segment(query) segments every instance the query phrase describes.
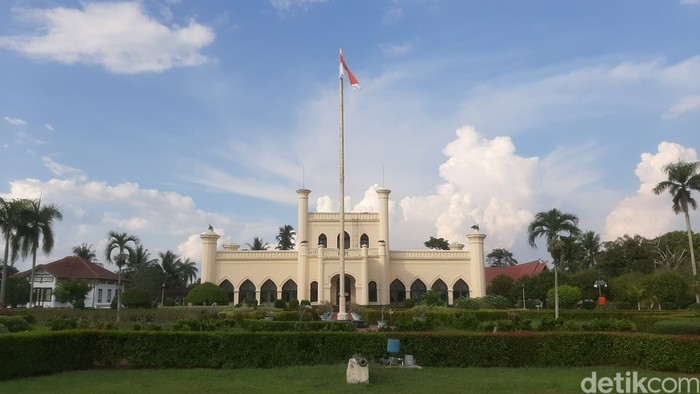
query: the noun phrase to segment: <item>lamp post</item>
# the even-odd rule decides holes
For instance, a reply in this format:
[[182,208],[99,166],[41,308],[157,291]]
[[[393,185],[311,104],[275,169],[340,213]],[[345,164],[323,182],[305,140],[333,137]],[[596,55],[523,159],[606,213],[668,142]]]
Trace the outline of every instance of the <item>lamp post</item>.
[[164,296],[165,282],[162,283],[161,296],[161,308],[165,307],[164,306]]
[[525,311],[526,307],[525,288],[525,286],[524,281],[522,284],[522,288],[523,304],[523,308]]
[[601,279],[599,279],[594,282],[594,287],[598,289],[599,294],[598,303],[599,305],[603,306],[606,304],[606,300],[604,296],[602,294],[602,289],[603,287],[607,287],[607,282]]

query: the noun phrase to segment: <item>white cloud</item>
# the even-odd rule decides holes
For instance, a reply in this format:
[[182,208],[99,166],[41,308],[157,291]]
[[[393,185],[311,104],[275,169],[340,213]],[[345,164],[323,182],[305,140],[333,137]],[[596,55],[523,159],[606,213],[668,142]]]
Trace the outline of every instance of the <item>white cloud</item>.
[[700,95],[696,95],[692,96],[687,96],[676,102],[663,114],[662,118],[673,118],[681,115],[686,112],[700,109]]
[[47,123],[45,123],[44,126],[48,131],[53,131],[51,132],[55,131],[54,127],[51,125]]
[[413,46],[411,43],[404,43],[402,44],[380,44],[380,48],[384,54],[390,56],[394,56],[403,55],[408,53],[412,50]]
[[652,190],[659,182],[667,179],[662,169],[667,164],[681,160],[686,161],[697,161],[697,155],[695,150],[691,148],[686,148],[678,144],[663,142],[659,145],[657,154],[643,153],[635,172],[640,181],[640,186],[636,195],[626,198],[619,202],[606,218],[604,239],[614,239],[625,234],[633,235],[637,234],[646,237],[655,237],[666,232],[676,230],[675,226],[679,220],[678,215],[675,215],[671,209],[671,197],[665,193],[659,196],[654,194]]
[[43,164],[56,176],[63,177],[75,175],[84,180],[85,179],[83,171],[72,167],[55,162],[54,160],[47,156],[42,157]]
[[4,120],[7,122],[13,125],[17,126],[26,125],[27,122],[19,118],[13,118],[6,116],[5,115]]
[[324,3],[328,0],[269,0],[272,6],[280,11],[288,11],[294,8],[306,8],[311,5],[315,4]]
[[680,0],[681,5],[682,4],[689,5],[695,5],[700,4],[700,0]]
[[85,3],[82,10],[59,7],[45,10],[37,9],[23,10],[17,11],[20,17],[36,23],[40,27],[32,34],[0,37],[0,46],[18,51],[28,56],[69,64],[79,63],[92,65],[97,64],[114,73],[130,74],[148,72],[161,72],[174,67],[198,66],[206,63],[210,60],[200,53],[201,49],[214,41],[215,35],[211,29],[192,20],[184,27],[163,25],[146,15],[140,3],[136,2],[119,2],[117,3]]
[[403,17],[405,13],[404,9],[394,2],[385,12],[383,16],[383,23],[387,25],[394,25],[398,23]]

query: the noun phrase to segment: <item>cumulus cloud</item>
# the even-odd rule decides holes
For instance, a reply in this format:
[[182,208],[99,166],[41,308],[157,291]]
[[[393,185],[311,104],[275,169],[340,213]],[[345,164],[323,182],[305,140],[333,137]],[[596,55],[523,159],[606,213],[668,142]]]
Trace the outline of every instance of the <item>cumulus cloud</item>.
[[13,118],[6,116],[4,116],[4,120],[10,124],[17,126],[26,125],[27,122],[19,118]]
[[191,20],[184,27],[163,25],[146,14],[141,4],[137,2],[120,2],[116,3],[85,3],[82,10],[60,7],[48,9],[24,9],[16,11],[19,18],[35,23],[39,28],[31,34],[0,37],[0,47],[12,49],[31,57],[69,64],[81,63],[91,65],[101,65],[110,72],[128,74],[148,72],[161,72],[174,67],[198,66],[206,63],[210,60],[199,51],[214,41],[215,35],[211,28]]
[[61,177],[67,177],[76,176],[85,180],[83,171],[66,165],[55,162],[54,160],[47,156],[42,157],[42,161],[45,167],[49,169],[54,175]]
[[696,95],[692,96],[687,96],[676,102],[663,114],[662,118],[673,118],[681,115],[686,112],[700,109],[700,95]]
[[671,209],[671,200],[669,195],[665,194],[659,196],[654,194],[652,190],[659,182],[667,179],[662,167],[670,163],[680,161],[697,161],[697,152],[691,148],[687,148],[675,143],[663,142],[658,145],[658,150],[655,154],[643,153],[635,172],[641,183],[636,195],[625,198],[619,202],[606,218],[604,239],[614,239],[625,234],[633,235],[637,234],[646,237],[654,237],[669,231],[675,230],[679,219]]

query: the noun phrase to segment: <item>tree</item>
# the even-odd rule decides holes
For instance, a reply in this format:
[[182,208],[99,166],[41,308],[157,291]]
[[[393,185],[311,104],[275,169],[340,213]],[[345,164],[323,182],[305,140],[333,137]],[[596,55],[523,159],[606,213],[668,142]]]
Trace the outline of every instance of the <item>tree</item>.
[[496,276],[492,279],[490,284],[487,289],[487,295],[499,295],[508,298],[512,303],[514,300],[512,296],[513,295],[514,279],[509,276],[504,274],[501,274]]
[[[692,190],[700,192],[700,173],[697,171],[700,166],[700,162],[680,162],[667,164],[663,169],[669,179],[660,182],[654,187],[653,192],[658,195],[667,190],[672,197],[672,210],[677,214],[683,213],[685,217],[691,261],[691,265],[694,281],[698,282],[697,270],[694,251],[693,240],[693,234],[689,214],[689,208],[696,209],[698,204],[691,195]],[[696,290],[695,295],[696,303],[700,303],[700,294]]]
[[578,226],[578,218],[576,215],[562,212],[555,208],[549,211],[537,213],[534,219],[528,226],[528,242],[531,247],[536,248],[536,238],[545,238],[547,245],[547,249],[553,259],[555,279],[554,284],[555,319],[559,319],[559,307],[558,278],[558,267],[560,267],[565,259],[565,243],[562,239],[562,236],[574,236],[580,233]]
[[56,300],[61,303],[70,303],[76,309],[84,309],[85,305],[84,301],[91,288],[90,284],[86,280],[78,279],[68,279],[60,283],[56,289],[55,294]]
[[209,282],[205,282],[194,287],[187,295],[187,301],[192,303],[194,305],[208,305],[212,303],[227,305],[228,303],[228,296],[225,290]]
[[429,240],[424,243],[425,246],[431,249],[438,250],[449,250],[449,241],[442,238],[436,238],[431,236]]
[[2,261],[2,278],[0,282],[0,307],[5,307],[6,301],[8,271],[8,264],[12,264],[17,259],[19,247],[17,233],[21,223],[21,212],[25,207],[29,200],[5,200],[0,197],[0,231],[5,240],[4,257]]
[[278,244],[274,249],[283,250],[292,250],[295,245],[295,231],[291,225],[285,225],[279,228],[279,232],[276,238]]
[[91,263],[97,263],[97,259],[96,252],[92,244],[88,245],[86,242],[74,247],[73,246],[72,251],[74,256],[80,257]]
[[632,237],[626,234],[613,241],[608,241],[603,243],[604,251],[598,255],[598,269],[606,276],[613,277],[632,272],[647,273],[653,272],[654,268],[654,254],[655,247],[653,243],[647,239],[638,235]]
[[497,267],[514,266],[518,264],[517,260],[514,258],[512,253],[506,249],[502,248],[495,248],[486,257],[486,261],[493,267]]
[[263,241],[263,239],[258,237],[254,237],[253,244],[247,243],[248,247],[252,250],[257,250],[255,251],[263,250],[267,250],[269,246],[269,244],[268,243]]
[[195,262],[189,260],[191,259],[187,258],[179,264],[179,268],[180,274],[184,280],[186,284],[193,283],[197,279],[198,269]]
[[[581,290],[577,287],[569,285],[562,285],[559,289],[559,300],[562,308],[573,308],[578,302],[582,300],[582,294]],[[554,294],[557,288],[549,289],[548,295],[548,299],[554,297],[556,300],[556,295]]]
[[169,250],[167,252],[159,252],[161,268],[163,272],[163,280],[164,288],[168,289],[185,287],[185,282],[182,277],[180,271],[181,259],[173,252]]
[[21,253],[24,258],[31,253],[32,257],[32,264],[30,274],[30,295],[29,306],[31,307],[33,303],[34,272],[36,264],[37,249],[39,248],[41,241],[41,250],[47,257],[53,249],[54,243],[54,238],[53,225],[55,220],[62,220],[63,216],[58,207],[53,204],[46,205],[42,205],[41,199],[31,200],[20,213],[21,221],[17,234],[21,243]]
[[6,283],[7,290],[6,295],[6,305],[12,307],[16,307],[27,304],[29,302],[30,286],[29,282],[24,278],[16,278],[8,277]]
[[125,232],[119,233],[111,230],[108,235],[108,242],[105,249],[105,258],[107,262],[114,263],[118,266],[118,271],[117,307],[117,322],[120,322],[121,298],[121,292],[122,288],[121,283],[121,279],[122,269],[128,261],[131,254],[134,254],[139,242],[139,238],[133,235],[129,235]]
[[596,266],[596,257],[600,252],[602,245],[600,239],[600,235],[595,233],[596,232],[590,230],[580,234],[577,238],[577,242],[581,247],[583,251],[584,255],[584,261],[586,268],[590,268]]

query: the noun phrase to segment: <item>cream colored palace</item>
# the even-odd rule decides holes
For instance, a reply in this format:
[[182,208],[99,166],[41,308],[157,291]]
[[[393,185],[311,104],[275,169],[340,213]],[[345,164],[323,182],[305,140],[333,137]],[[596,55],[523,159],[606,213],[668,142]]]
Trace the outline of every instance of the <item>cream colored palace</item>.
[[[484,244],[485,235],[478,232],[467,235],[468,249],[459,243],[450,243],[450,250],[395,251],[390,249],[389,224],[389,189],[378,189],[379,213],[345,213],[345,279],[346,301],[362,305],[380,305],[401,304],[407,298],[420,299],[428,289],[441,291],[450,306],[458,297],[480,297],[485,295]],[[203,245],[201,281],[214,283],[228,291],[230,303],[236,304],[254,299],[263,304],[279,299],[309,300],[313,303],[328,301],[337,306],[339,297],[340,260],[339,256],[340,244],[339,213],[316,213],[308,211],[309,189],[299,189],[298,193],[298,225],[296,231],[297,251],[266,250],[262,251],[239,250],[238,244],[223,244],[223,250],[217,250],[218,235],[212,228],[200,235]]]

